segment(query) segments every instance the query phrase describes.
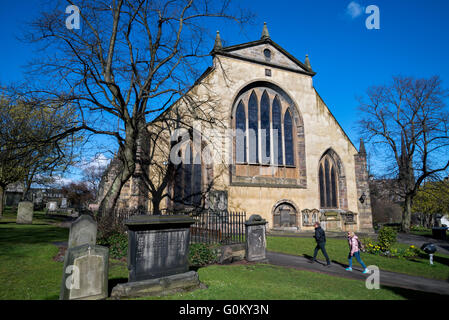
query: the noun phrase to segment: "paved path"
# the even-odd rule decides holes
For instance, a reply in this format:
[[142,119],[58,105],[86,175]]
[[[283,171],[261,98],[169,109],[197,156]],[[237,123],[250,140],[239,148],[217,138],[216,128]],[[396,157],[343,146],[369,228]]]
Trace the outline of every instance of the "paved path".
[[[269,263],[275,265],[294,268],[316,272],[347,278],[358,280],[365,280],[370,274],[362,274],[362,270],[361,267],[353,267],[353,272],[345,271],[346,265],[334,263],[329,267],[325,266],[325,262],[310,263],[310,260],[304,257],[275,252],[267,251],[267,258]],[[412,276],[388,271],[380,270],[380,283],[385,286],[396,287],[441,294],[449,295],[449,282],[440,280],[429,279],[421,277]]]
[[[430,237],[414,235],[410,234],[398,233],[397,240],[398,242],[410,245],[414,245],[419,248],[425,243],[434,243],[437,247],[437,252],[444,254],[449,255],[449,241],[434,239]],[[310,231],[308,232],[287,233],[277,232],[271,232],[267,234],[268,236],[281,237],[291,237],[312,238],[314,233]],[[346,232],[326,232],[326,238],[335,238],[346,239]],[[366,236],[377,238],[377,234],[370,234],[356,233],[360,239]]]
[[449,242],[447,241],[435,239],[428,237],[409,234],[405,234],[399,233],[397,238],[398,242],[407,244],[412,245],[412,244],[419,248],[425,243],[434,243],[437,248],[437,253],[441,253],[444,254],[449,255]]

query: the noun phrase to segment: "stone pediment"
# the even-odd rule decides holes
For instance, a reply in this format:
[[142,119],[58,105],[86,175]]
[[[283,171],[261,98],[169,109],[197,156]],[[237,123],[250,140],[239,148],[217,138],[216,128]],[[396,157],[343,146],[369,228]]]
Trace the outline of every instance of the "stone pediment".
[[311,68],[294,57],[276,43],[270,39],[262,39],[260,40],[233,46],[221,48],[212,52],[214,54],[219,54],[256,63],[264,64],[265,65],[298,72],[314,76],[315,72]]

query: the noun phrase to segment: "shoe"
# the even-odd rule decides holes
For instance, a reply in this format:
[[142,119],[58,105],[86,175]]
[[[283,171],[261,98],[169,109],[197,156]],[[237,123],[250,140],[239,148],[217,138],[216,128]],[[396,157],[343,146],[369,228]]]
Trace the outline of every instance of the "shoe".
[[348,271],[352,271],[352,267],[349,267],[344,270]]
[[317,262],[317,260],[313,259],[308,262],[312,264]]
[[328,262],[326,266],[328,267],[332,266],[331,265],[330,261],[329,264]]
[[364,274],[371,273],[369,269],[367,268],[366,267],[362,273]]

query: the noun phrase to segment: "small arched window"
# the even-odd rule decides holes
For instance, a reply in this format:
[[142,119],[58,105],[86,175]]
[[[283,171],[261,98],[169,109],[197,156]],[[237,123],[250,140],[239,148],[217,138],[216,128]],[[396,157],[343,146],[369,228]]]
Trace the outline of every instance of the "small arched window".
[[288,108],[284,116],[284,134],[285,156],[285,164],[288,165],[293,166],[294,164],[294,157],[293,136],[293,124],[290,112],[290,108]]
[[249,163],[259,163],[258,150],[258,137],[259,133],[258,126],[258,104],[257,97],[254,91],[253,91],[249,99],[248,106],[248,119],[249,147]]
[[320,161],[319,172],[319,180],[320,200],[320,204],[322,208],[338,208],[338,196],[337,187],[338,177],[337,175],[338,169],[334,161],[329,155],[325,155]]

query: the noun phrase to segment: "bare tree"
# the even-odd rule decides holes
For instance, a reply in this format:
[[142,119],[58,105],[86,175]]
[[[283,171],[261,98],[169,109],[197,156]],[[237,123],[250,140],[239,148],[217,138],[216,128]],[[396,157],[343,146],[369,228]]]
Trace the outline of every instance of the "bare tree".
[[412,204],[420,185],[426,180],[439,178],[438,176],[446,173],[449,166],[449,116],[445,101],[449,92],[443,88],[439,77],[435,76],[428,79],[417,79],[409,77],[394,77],[391,84],[372,87],[367,90],[367,102],[361,99],[359,108],[362,114],[362,118],[359,122],[362,134],[376,148],[385,156],[384,160],[387,165],[385,169],[385,175],[398,180],[398,194],[402,197],[404,204],[402,219],[402,228],[404,232],[409,232],[410,228]]
[[4,96],[0,100],[0,216],[3,209],[3,195],[8,184],[22,182],[24,187],[22,197],[24,201],[32,183],[54,174],[63,172],[72,163],[75,156],[74,152],[76,145],[80,138],[74,135],[68,135],[63,139],[53,141],[48,138],[66,131],[69,127],[65,126],[67,118],[73,115],[72,111],[68,108],[53,108],[39,104],[35,101],[12,100]]
[[[207,19],[224,19],[242,26],[251,16],[244,11],[232,6],[229,0],[177,0],[169,1],[147,0],[122,0],[98,1],[80,0],[75,3],[59,1],[32,23],[27,40],[42,44],[42,50],[49,53],[47,58],[32,64],[32,74],[39,76],[39,85],[27,92],[60,104],[64,103],[78,106],[79,115],[73,122],[73,128],[65,134],[81,130],[108,136],[118,144],[118,158],[120,162],[120,170],[110,185],[99,207],[99,215],[111,212],[115,206],[123,185],[131,178],[144,179],[142,166],[150,160],[145,159],[144,145],[148,134],[147,122],[152,120],[176,100],[185,95],[195,79],[204,57],[208,56],[210,48],[205,42],[208,38]],[[81,28],[68,30],[64,18],[66,5],[78,5]],[[55,139],[64,136],[59,134]]]

